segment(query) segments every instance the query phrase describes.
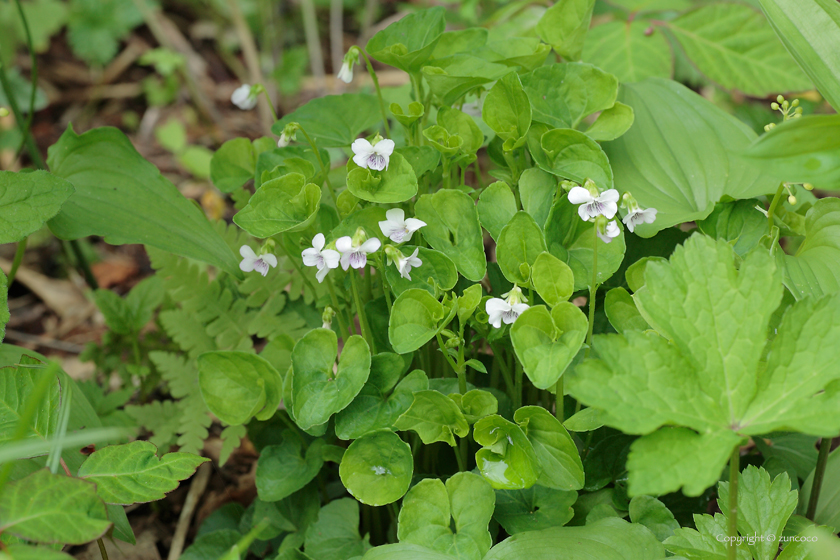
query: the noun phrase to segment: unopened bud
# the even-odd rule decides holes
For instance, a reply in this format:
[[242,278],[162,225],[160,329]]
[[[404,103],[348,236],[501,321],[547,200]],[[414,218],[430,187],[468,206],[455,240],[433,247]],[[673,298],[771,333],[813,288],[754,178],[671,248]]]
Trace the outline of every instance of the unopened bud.
[[784,102],[784,98],[782,95],[778,95],[776,99],[779,104],[780,104]]
[[6,117],[10,114],[9,110],[5,107],[0,107],[0,117]]
[[771,109],[776,110],[778,110],[780,107],[778,103],[774,102],[772,103],[771,104]]
[[802,185],[806,190],[811,191],[815,188],[814,187],[811,183],[803,183]]
[[797,200],[795,196],[791,195],[788,197],[788,201],[790,205],[795,205],[797,202]]
[[800,100],[798,99],[794,99],[791,105],[793,107],[798,107],[800,103]]

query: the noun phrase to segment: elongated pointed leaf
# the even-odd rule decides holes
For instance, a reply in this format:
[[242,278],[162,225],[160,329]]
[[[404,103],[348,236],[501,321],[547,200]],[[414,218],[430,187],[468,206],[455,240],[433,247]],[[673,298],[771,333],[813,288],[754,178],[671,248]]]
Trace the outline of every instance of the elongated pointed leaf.
[[[349,93],[338,95],[330,95],[313,99],[293,112],[286,115],[272,126],[272,132],[279,137],[287,123],[296,122],[306,131],[319,149],[334,147],[349,147],[361,133],[373,127],[381,118],[378,102],[375,96],[361,93]],[[299,140],[306,141],[301,132],[297,134]]]
[[85,460],[78,472],[79,477],[96,483],[98,496],[106,503],[125,505],[149,502],[163,499],[165,494],[177,488],[179,482],[191,476],[199,465],[208,459],[188,453],[172,452],[157,458],[157,449],[153,444],[143,441],[135,441],[130,443],[106,447],[96,451]]
[[236,276],[241,276],[237,258],[200,209],[178,192],[177,188],[137,152],[124,134],[115,128],[101,128],[79,135],[70,127],[49,150],[48,162],[53,174],[70,182],[76,191],[64,204],[61,210],[48,224],[56,236],[63,239],[75,239],[92,235],[102,236],[111,244],[144,244],[212,264]]

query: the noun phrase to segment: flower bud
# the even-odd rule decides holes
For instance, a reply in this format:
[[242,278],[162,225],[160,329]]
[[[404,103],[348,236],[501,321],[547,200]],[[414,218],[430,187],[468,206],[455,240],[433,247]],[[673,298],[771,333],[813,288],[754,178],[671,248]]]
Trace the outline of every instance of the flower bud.
[[791,105],[793,107],[798,107],[800,103],[800,100],[798,99],[794,99]]
[[778,103],[774,102],[772,103],[771,104],[771,109],[775,110],[779,110],[780,107]]
[[322,314],[322,328],[330,329],[333,319],[336,314],[332,307],[326,306]]
[[776,99],[779,104],[780,104],[784,102],[784,98],[782,95],[778,95]]
[[795,205],[797,202],[797,200],[795,196],[794,195],[790,195],[788,198],[788,203],[791,205]]
[[352,244],[357,247],[362,245],[368,238],[365,231],[362,227],[358,227],[356,231],[352,237]]
[[809,191],[812,191],[814,188],[814,186],[810,183],[803,183],[802,187]]

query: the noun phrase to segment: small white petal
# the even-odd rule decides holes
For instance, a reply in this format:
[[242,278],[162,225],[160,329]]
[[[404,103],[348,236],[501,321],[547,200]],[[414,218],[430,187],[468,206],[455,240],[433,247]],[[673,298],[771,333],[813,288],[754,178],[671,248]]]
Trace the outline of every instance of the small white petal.
[[304,265],[309,267],[318,265],[321,259],[321,254],[318,250],[314,248],[309,248],[302,251],[302,258]]
[[371,238],[363,243],[359,248],[359,251],[366,254],[374,252],[378,250],[381,245],[381,241],[377,238]]
[[597,200],[601,202],[618,202],[619,198],[619,192],[615,189],[608,189],[599,196]]
[[393,208],[386,211],[386,215],[387,221],[391,222],[398,225],[404,225],[405,221],[404,219],[405,215],[403,210],[399,208]]
[[251,247],[246,245],[240,246],[240,254],[243,258],[252,259],[256,259],[257,255]]
[[250,272],[254,270],[257,259],[244,258],[240,263],[239,268],[244,272]]
[[409,218],[405,220],[406,228],[410,234],[414,232],[427,225],[426,223],[421,220],[414,218]]
[[329,249],[321,251],[321,255],[328,269],[333,269],[339,267],[340,258],[340,254],[336,251]]
[[345,254],[352,250],[352,240],[350,236],[345,236],[336,240],[336,249],[343,254]]
[[312,245],[316,250],[321,251],[325,244],[325,236],[321,233],[319,233],[314,236],[312,241]]
[[265,254],[260,258],[266,263],[273,268],[276,268],[278,263],[277,257],[273,254]]
[[316,278],[320,284],[321,283],[322,283],[330,268],[326,267],[322,267],[324,268],[320,268],[316,274]]
[[395,142],[390,139],[383,139],[378,142],[373,148],[374,152],[385,157],[387,161],[387,159],[392,155],[395,148]]
[[591,195],[588,190],[582,187],[576,186],[571,189],[568,194],[568,200],[573,204],[582,204],[591,202],[595,200]]
[[366,157],[373,153],[374,153],[373,147],[369,141],[363,138],[358,138],[351,144],[351,148],[355,155],[363,155]]
[[352,82],[353,78],[353,70],[352,65],[345,61],[342,65],[337,75],[337,78],[348,84]]

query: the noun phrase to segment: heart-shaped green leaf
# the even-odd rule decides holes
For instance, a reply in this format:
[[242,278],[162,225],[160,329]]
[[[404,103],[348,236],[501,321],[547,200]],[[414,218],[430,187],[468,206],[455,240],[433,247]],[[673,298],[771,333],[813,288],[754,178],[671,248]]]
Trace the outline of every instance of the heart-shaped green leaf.
[[[420,247],[417,256],[422,261],[422,265],[411,269],[410,275],[411,279],[403,278],[395,266],[386,267],[385,273],[388,283],[395,294],[398,295],[411,288],[424,289],[434,296],[436,284],[442,292],[450,290],[456,285],[458,278],[457,270],[451,259],[443,253],[432,249]],[[401,246],[399,250],[405,255],[412,255],[416,247],[410,246]]]
[[532,110],[528,97],[516,72],[510,72],[496,82],[485,99],[482,110],[482,118],[485,122],[505,143],[506,152],[512,150],[527,133],[532,120]]
[[441,7],[435,7],[430,9],[420,10],[402,18],[374,35],[368,42],[365,49],[371,57],[384,63],[398,68],[410,74],[419,72],[424,63],[431,57],[438,40],[445,28],[445,9]]
[[534,306],[524,312],[515,322],[511,328],[511,339],[516,353],[522,363],[526,374],[535,386],[541,389],[547,389],[555,385],[579,350],[586,336],[588,325],[586,317],[578,307],[568,302],[561,302],[549,312],[544,306]]
[[574,274],[568,265],[550,253],[542,252],[537,257],[532,265],[531,276],[531,281],[537,292],[549,306],[553,307],[568,300],[574,291]]
[[423,75],[428,83],[431,90],[444,106],[452,105],[469,93],[484,85],[499,79],[510,71],[509,66],[488,61],[469,54],[457,54],[452,56],[434,60],[422,69]]
[[478,213],[481,225],[485,228],[494,240],[498,240],[502,230],[517,212],[515,197],[509,185],[501,180],[487,186],[480,195],[477,206]]
[[820,200],[806,213],[805,238],[794,255],[789,255],[779,252],[778,257],[783,263],[783,281],[796,299],[802,299],[808,296],[820,297],[840,291],[840,226],[840,201],[836,198],[825,198]]
[[541,17],[537,24],[536,31],[539,37],[554,48],[557,54],[567,60],[576,60],[580,59],[586,35],[589,28],[595,2],[594,0],[569,0],[555,3]]
[[509,535],[531,531],[536,531],[553,527],[563,526],[573,518],[574,514],[572,506],[577,499],[577,492],[557,490],[538,485],[519,490],[497,490],[494,517]]
[[287,231],[300,231],[307,228],[314,220],[320,206],[321,193],[319,187],[312,183],[306,184],[304,176],[298,173],[290,173],[281,177],[275,178],[263,183],[245,207],[234,216],[234,222],[253,236],[260,238],[266,238]]
[[627,132],[632,125],[635,119],[635,115],[632,107],[620,102],[616,102],[612,107],[601,112],[595,121],[585,132],[591,138],[599,142],[614,140]]
[[413,401],[409,409],[398,418],[394,425],[396,429],[401,431],[414,430],[425,444],[429,444],[439,441],[446,441],[452,448],[456,446],[455,435],[463,439],[469,432],[469,425],[458,405],[440,392],[432,390],[414,392]]
[[[329,95],[315,98],[282,118],[272,126],[272,132],[279,137],[288,123],[296,122],[307,132],[319,149],[335,147],[346,148],[363,132],[375,126],[382,119],[376,96],[360,93],[347,93],[339,95]],[[297,137],[302,140],[300,132]]]
[[615,77],[592,65],[581,63],[566,63],[542,66],[522,77],[522,83],[531,103],[534,121],[541,122],[553,128],[576,128],[586,116],[610,108],[614,105],[618,91],[618,82]]
[[475,203],[465,192],[449,189],[442,189],[433,194],[422,195],[415,205],[416,217],[424,221],[428,225],[422,229],[423,236],[433,248],[446,254],[455,264],[459,272],[470,281],[477,282],[482,280],[486,272],[486,261],[481,228]]
[[518,184],[522,208],[532,216],[539,227],[543,229],[557,192],[558,181],[556,177],[541,169],[535,167],[524,170],[520,176]]
[[316,477],[324,463],[323,450],[325,443],[323,439],[315,439],[303,452],[302,443],[298,435],[286,429],[283,433],[283,440],[280,444],[267,446],[261,450],[257,465],[255,481],[260,499],[267,502],[275,502],[284,499],[300,490]]
[[322,328],[310,331],[295,345],[292,355],[292,391],[295,420],[301,428],[307,429],[326,423],[332,415],[348,406],[360,391],[369,377],[371,360],[371,354],[367,343],[362,337],[355,335],[346,339],[335,374],[334,370],[337,354],[337,337],[334,331]]
[[564,490],[580,490],[584,484],[584,472],[579,453],[573,440],[560,421],[544,408],[536,406],[526,406],[517,410],[514,415],[514,419],[525,432],[532,444],[539,460],[542,470],[538,483],[549,488]]
[[228,425],[238,425],[246,423],[255,414],[259,419],[267,419],[273,415],[282,398],[282,378],[267,360],[251,353],[235,351],[216,351],[202,354],[198,357],[197,364],[199,372],[198,381],[202,396],[211,412]]
[[362,503],[374,506],[382,506],[396,501],[406,493],[411,482],[414,464],[410,446],[391,431],[381,431],[368,434],[356,440],[349,446],[342,459],[339,471],[341,481],[351,494]]
[[434,337],[438,329],[438,324],[444,317],[444,309],[442,304],[426,290],[413,288],[405,290],[394,302],[389,322],[388,335],[394,351],[400,354],[404,354],[415,351]]
[[536,135],[539,128],[534,128],[528,135],[530,150],[541,168],[557,176],[582,184],[589,178],[603,190],[613,188],[613,173],[608,157],[597,143],[584,133],[571,129],[553,129],[547,131],[539,137],[539,144],[536,143]]
[[539,255],[546,249],[542,231],[528,212],[519,211],[501,231],[497,240],[496,257],[502,273],[510,282],[519,284],[524,286],[529,284],[533,265]]
[[539,460],[531,443],[521,428],[498,415],[494,415],[481,419],[474,427],[474,438],[477,443],[484,447],[476,453],[476,463],[480,472],[494,489],[518,489],[527,488],[536,483],[540,472]]
[[390,157],[388,168],[382,171],[372,171],[368,169],[358,167],[351,158],[348,162],[347,188],[352,194],[363,200],[381,203],[395,203],[402,202],[411,198],[417,193],[417,179],[410,163],[399,153],[395,152]]

